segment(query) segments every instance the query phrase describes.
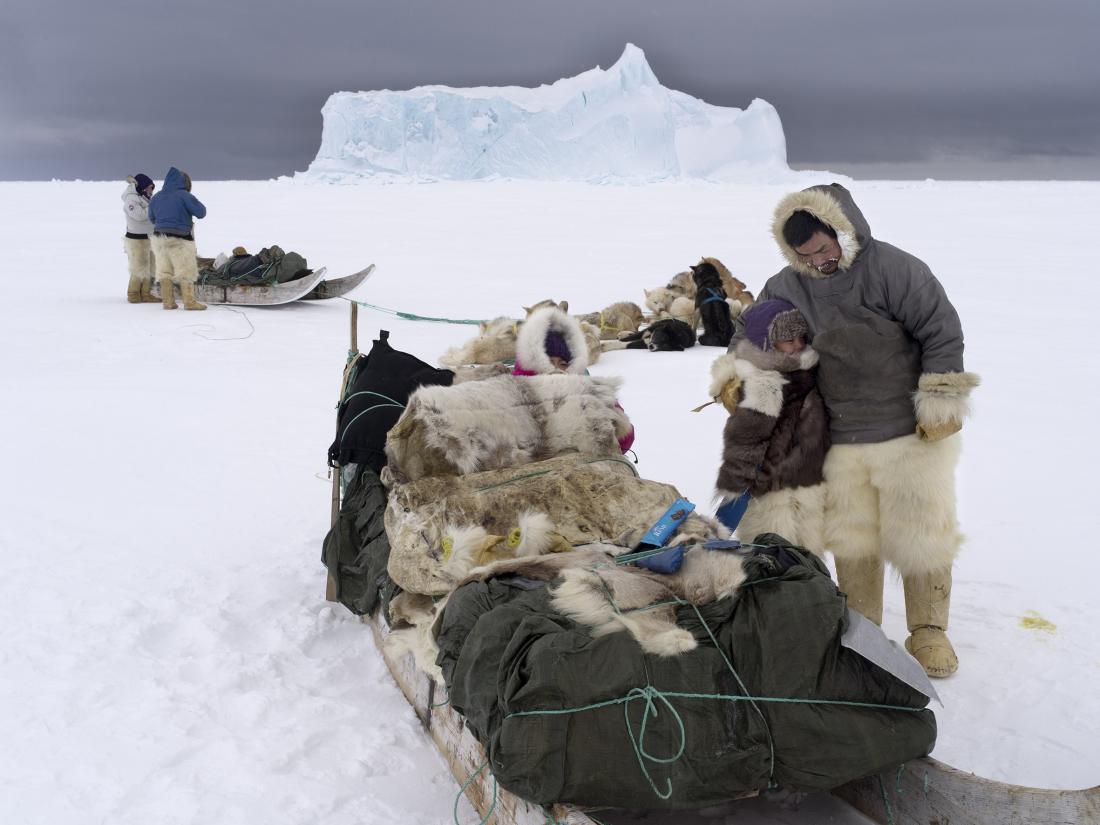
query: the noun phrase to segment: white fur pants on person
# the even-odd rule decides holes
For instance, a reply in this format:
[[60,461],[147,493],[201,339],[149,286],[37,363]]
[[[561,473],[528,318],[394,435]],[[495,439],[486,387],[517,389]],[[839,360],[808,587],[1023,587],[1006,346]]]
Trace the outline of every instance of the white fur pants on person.
[[176,284],[193,283],[198,280],[198,272],[196,256],[196,246],[194,241],[172,236],[152,235],[150,239],[157,266],[156,277],[158,281],[171,280]]
[[791,543],[805,548],[819,554],[824,551],[824,526],[825,488],[823,484],[775,491],[751,499],[735,532],[741,541],[751,543],[762,533],[776,533]]
[[879,443],[832,445],[826,456],[824,467],[826,494],[825,519],[825,545],[838,559],[859,560],[878,556],[893,566],[902,576],[919,575],[950,569],[962,540],[957,521],[954,476],[961,443],[957,435],[933,443],[922,441],[914,434]]
[[130,238],[123,236],[123,245],[128,261],[128,269],[130,277],[141,280],[152,280],[155,276],[155,260],[149,239]]

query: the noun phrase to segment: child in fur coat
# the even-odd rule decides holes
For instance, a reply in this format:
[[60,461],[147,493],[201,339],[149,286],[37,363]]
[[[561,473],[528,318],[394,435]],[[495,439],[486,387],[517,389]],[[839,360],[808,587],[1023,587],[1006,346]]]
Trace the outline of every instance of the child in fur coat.
[[[775,532],[793,543],[819,553],[824,549],[824,504],[823,463],[829,444],[827,415],[815,378],[818,355],[807,343],[808,328],[804,317],[792,304],[781,300],[769,300],[752,305],[745,313],[745,337],[732,352],[719,358],[712,366],[712,390],[716,396],[729,380],[740,381],[735,409],[725,424],[723,454],[715,491],[721,500],[717,517],[748,543],[761,533]],[[744,511],[738,524],[735,514]]]
[[[550,306],[536,310],[521,324],[516,341],[516,355],[512,373],[518,376],[529,376],[559,373],[587,375],[587,347],[583,332],[577,320],[556,307]],[[625,454],[633,444],[635,435],[633,425],[629,432],[618,438],[621,452]]]

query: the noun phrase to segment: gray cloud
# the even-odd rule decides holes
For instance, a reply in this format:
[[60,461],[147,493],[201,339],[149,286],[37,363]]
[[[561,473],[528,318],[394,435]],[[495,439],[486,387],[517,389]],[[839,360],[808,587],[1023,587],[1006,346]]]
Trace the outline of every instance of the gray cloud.
[[720,105],[746,107],[753,97],[766,98],[780,110],[793,166],[896,166],[921,177],[922,163],[951,158],[962,172],[986,168],[1011,177],[1014,157],[1075,177],[1100,177],[1100,161],[1091,175],[1089,161],[1100,160],[1100,62],[1090,39],[1100,27],[1100,4],[1062,0],[1018,7],[991,0],[956,3],[938,0],[902,6],[842,0],[827,5],[806,0],[748,8],[721,0],[684,0],[676,4],[647,0],[558,0],[554,3],[318,0],[285,8],[262,0],[201,1],[168,8],[127,0],[95,4],[68,0],[9,0],[0,15],[0,179],[71,178],[112,179],[141,168],[158,177],[172,163],[188,169],[198,178],[266,178],[304,169],[317,151],[321,127],[320,108],[333,91],[447,85],[536,85],[615,61],[627,41],[642,47],[661,83]]

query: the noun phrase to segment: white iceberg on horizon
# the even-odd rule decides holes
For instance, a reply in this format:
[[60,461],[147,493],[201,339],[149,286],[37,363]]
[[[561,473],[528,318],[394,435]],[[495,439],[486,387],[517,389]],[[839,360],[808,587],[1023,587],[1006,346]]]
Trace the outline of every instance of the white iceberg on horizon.
[[364,179],[473,180],[499,178],[601,182],[646,182],[681,179],[773,181],[787,179],[792,174],[786,162],[786,145],[780,117],[772,105],[757,98],[745,109],[714,106],[689,95],[661,86],[640,48],[628,43],[620,59],[607,70],[598,68],[536,88],[423,86],[404,91],[339,92],[330,96],[322,110],[323,124],[320,151],[303,176],[307,179],[348,183]]

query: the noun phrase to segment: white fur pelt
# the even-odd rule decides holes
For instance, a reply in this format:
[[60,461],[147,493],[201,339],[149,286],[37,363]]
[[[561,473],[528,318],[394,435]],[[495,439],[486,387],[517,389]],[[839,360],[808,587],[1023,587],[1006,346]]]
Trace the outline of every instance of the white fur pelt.
[[446,597],[434,602],[428,597],[401,591],[389,604],[389,616],[394,629],[387,635],[383,643],[385,650],[396,658],[411,653],[418,669],[427,674],[441,686],[445,683],[441,669],[435,664],[439,653],[432,627],[438,616],[442,613],[447,601]]
[[924,574],[951,567],[962,541],[957,521],[955,499],[955,475],[960,439],[952,438],[927,443],[913,434],[878,443],[833,445],[825,457],[824,471],[826,492],[825,545],[835,556],[853,560],[879,556],[894,566],[903,576]]
[[562,583],[553,590],[552,603],[556,610],[591,629],[594,637],[625,630],[630,633],[646,653],[662,656],[675,656],[695,648],[697,644],[692,634],[676,625],[676,601],[680,600],[702,605],[732,595],[745,579],[741,558],[732,554],[695,547],[686,551],[683,565],[678,573],[666,575],[652,573],[636,567],[607,564],[563,570]]
[[501,317],[480,324],[478,334],[458,347],[449,348],[439,359],[440,365],[454,367],[470,364],[494,364],[513,360],[516,356],[516,343],[520,322],[514,319]]
[[[422,424],[426,447],[438,451],[459,475],[497,468],[516,467],[571,450],[598,456],[620,456],[618,439],[630,431],[630,421],[616,405],[616,395],[621,382],[617,378],[558,374],[527,376],[504,376],[452,386],[423,386],[411,395],[400,421]],[[402,467],[402,449],[392,436],[405,430],[397,425],[387,441],[387,455]]]
[[762,496],[752,498],[737,528],[736,534],[743,542],[752,543],[758,535],[769,532],[778,534],[790,542],[819,554],[824,550],[825,485],[818,485],[790,488],[770,492]]

